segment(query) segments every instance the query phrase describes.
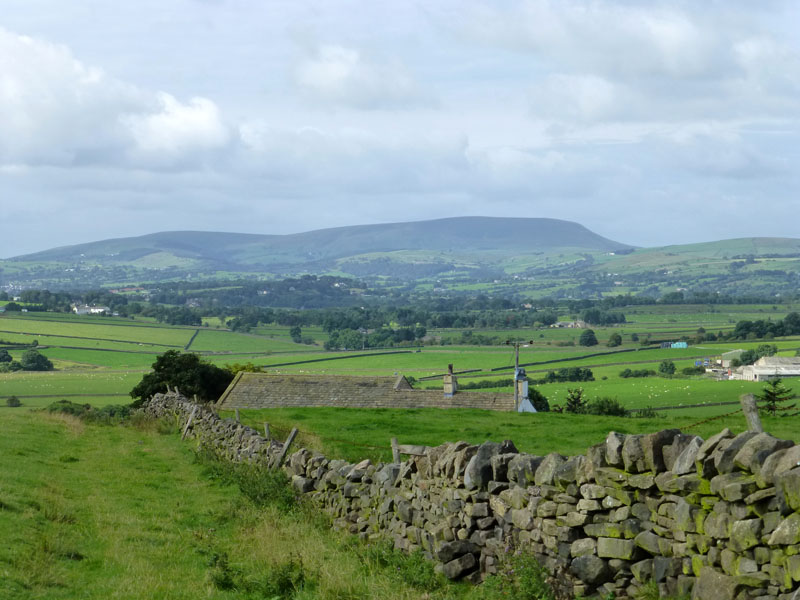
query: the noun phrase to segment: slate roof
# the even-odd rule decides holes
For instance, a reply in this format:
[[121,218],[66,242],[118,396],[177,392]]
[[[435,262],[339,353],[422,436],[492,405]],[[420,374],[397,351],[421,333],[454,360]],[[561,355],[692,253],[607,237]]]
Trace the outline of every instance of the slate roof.
[[369,377],[332,375],[280,374],[239,372],[216,404],[222,410],[237,408],[312,407],[389,408],[415,408],[428,407],[451,408],[457,407],[496,410],[513,410],[513,396],[508,393],[459,393],[450,398],[445,398],[442,390],[414,390],[404,376],[384,377]]

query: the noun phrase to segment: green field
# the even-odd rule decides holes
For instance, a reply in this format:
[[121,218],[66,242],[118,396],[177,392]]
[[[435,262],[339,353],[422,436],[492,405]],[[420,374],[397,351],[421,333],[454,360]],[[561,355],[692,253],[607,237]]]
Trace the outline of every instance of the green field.
[[110,598],[190,600],[254,600],[258,598],[335,599],[380,598],[403,600],[425,597],[435,600],[463,597],[490,600],[477,588],[447,583],[433,574],[431,565],[381,549],[371,549],[331,530],[326,521],[299,506],[283,506],[268,497],[266,503],[256,504],[195,459],[191,442],[181,442],[176,429],[144,422],[137,427],[90,425],[72,417],[0,407],[3,434],[0,438],[0,540],[0,598],[7,600],[106,600]]
[[53,336],[63,338],[72,338],[80,340],[118,341],[134,343],[144,343],[178,347],[185,346],[194,333],[195,328],[146,325],[132,325],[126,322],[104,323],[87,317],[83,321],[79,321],[45,318],[41,319],[33,317],[34,313],[28,313],[28,318],[18,317],[0,316],[0,336],[7,333],[21,333],[34,336]]
[[[556,451],[566,455],[583,454],[589,446],[604,441],[609,431],[628,433],[647,433],[668,428],[680,428],[689,433],[707,438],[727,426],[737,433],[746,430],[745,418],[740,414],[696,425],[699,420],[730,412],[737,407],[717,407],[705,413],[670,411],[664,417],[643,419],[549,413],[519,414],[475,410],[429,409],[375,409],[367,411],[355,409],[337,408],[240,410],[240,419],[260,431],[269,422],[271,434],[284,440],[293,426],[299,429],[299,444],[333,456],[355,461],[365,457],[386,461],[391,461],[390,439],[396,436],[401,444],[420,444],[434,446],[449,441],[463,440],[476,445],[488,440],[495,441],[512,440],[520,451],[543,455]],[[763,421],[766,429],[778,437],[800,441],[800,430],[796,418],[765,417]],[[233,416],[224,411],[221,416]]]
[[287,334],[286,339],[275,339],[270,337],[209,329],[201,329],[188,349],[195,352],[227,352],[267,354],[273,352],[312,352],[320,349],[313,346],[308,346],[291,342]]
[[[287,327],[263,326],[248,334],[207,327],[196,328],[164,326],[151,322],[26,312],[25,316],[0,316],[0,330],[15,332],[0,337],[12,342],[39,341],[39,349],[55,363],[56,371],[42,373],[24,372],[0,374],[0,398],[17,395],[27,407],[44,406],[61,397],[95,404],[126,403],[130,390],[148,370],[159,354],[176,343],[185,345],[191,340],[190,349],[216,365],[253,362],[271,372],[392,376],[397,372],[423,380],[416,386],[441,390],[441,376],[452,363],[457,371],[471,371],[459,376],[462,383],[508,378],[515,358],[511,346],[426,346],[422,348],[328,353],[316,347],[291,342]],[[537,386],[553,405],[563,404],[568,389],[582,387],[586,398],[611,397],[629,409],[686,407],[662,412],[663,417],[649,424],[639,419],[624,419],[618,427],[641,428],[682,426],[736,409],[714,403],[736,403],[741,394],[760,391],[760,384],[736,381],[718,381],[706,376],[624,379],[618,375],[624,368],[657,370],[660,361],[670,358],[679,370],[694,365],[696,360],[715,357],[731,349],[752,349],[765,342],[705,343],[685,349],[643,348],[625,333],[623,346],[608,349],[602,342],[615,332],[628,331],[632,323],[623,326],[594,328],[601,344],[590,348],[556,344],[580,335],[580,330],[557,329],[527,330],[484,330],[483,334],[533,341],[520,349],[520,363],[526,366],[531,381],[543,377],[548,371],[577,366],[592,368],[595,381],[545,384]],[[629,318],[642,319],[635,326],[657,339],[656,333],[665,331],[665,323],[693,323],[686,331],[697,331],[693,324],[720,317],[735,319],[766,313],[780,319],[787,307],[775,312],[769,307],[743,306],[718,306],[703,314],[700,306],[657,306],[633,307]],[[612,425],[601,418],[591,417],[592,427],[578,427],[583,433],[562,440],[559,434],[549,441],[557,451],[568,452],[586,445]],[[470,417],[468,412],[458,411],[458,421],[501,419],[491,435],[505,437],[504,428],[523,422],[560,424],[561,415],[538,415],[533,418],[516,415]],[[439,438],[425,437],[425,443],[441,443],[476,428],[443,430],[437,425]],[[792,356],[800,346],[799,338],[774,340],[782,355]],[[442,330],[441,335],[460,336],[463,330]],[[421,434],[425,427],[404,424],[398,429],[410,428]],[[286,428],[293,424],[277,411],[276,416]],[[24,349],[11,349],[12,358],[19,359]],[[306,328],[312,337],[320,337],[320,329]],[[311,409],[301,417],[316,422]],[[379,411],[369,411],[365,419],[378,418]],[[380,425],[381,440],[390,430]],[[362,423],[364,433],[374,426]],[[453,419],[453,413],[438,420]],[[495,389],[510,394],[512,389]]]

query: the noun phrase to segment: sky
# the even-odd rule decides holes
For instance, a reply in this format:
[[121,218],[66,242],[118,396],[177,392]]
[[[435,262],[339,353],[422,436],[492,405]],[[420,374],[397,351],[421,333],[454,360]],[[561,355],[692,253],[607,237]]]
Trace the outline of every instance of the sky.
[[755,236],[800,237],[800,2],[765,0],[648,1],[620,0],[461,0],[360,2],[344,0],[4,0],[0,18],[0,258],[64,245],[164,231],[197,230],[282,234],[339,226],[463,216],[548,217],[575,221],[610,239],[643,247]]

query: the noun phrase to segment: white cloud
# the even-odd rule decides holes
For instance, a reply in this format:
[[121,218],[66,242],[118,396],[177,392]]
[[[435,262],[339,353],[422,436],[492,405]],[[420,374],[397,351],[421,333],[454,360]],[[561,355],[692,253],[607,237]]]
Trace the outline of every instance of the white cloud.
[[223,123],[217,106],[208,99],[196,97],[191,99],[188,104],[183,104],[169,94],[161,92],[158,96],[158,108],[153,112],[122,115],[121,120],[129,129],[138,148],[145,153],[164,154],[172,156],[179,155],[188,151],[213,149],[226,145],[230,139],[230,133]]
[[75,58],[67,47],[16,34],[0,28],[0,163],[38,165],[123,164],[131,158],[172,161],[227,143],[228,133],[213,102],[203,98],[194,98],[185,105],[168,94],[151,92],[108,76],[100,69],[84,64]]
[[320,45],[308,56],[299,61],[294,72],[295,83],[308,96],[317,101],[360,109],[395,109],[433,105],[433,99],[423,91],[405,67],[399,61],[385,62],[370,61],[358,50],[339,45]]
[[529,0],[512,4],[511,9],[495,4],[485,4],[459,18],[460,28],[470,38],[522,52],[535,52],[566,68],[596,71],[621,76],[648,76],[693,77],[710,73],[717,65],[721,46],[724,42],[715,30],[707,28],[685,13],[669,5],[635,4],[609,1],[585,2],[573,0]]

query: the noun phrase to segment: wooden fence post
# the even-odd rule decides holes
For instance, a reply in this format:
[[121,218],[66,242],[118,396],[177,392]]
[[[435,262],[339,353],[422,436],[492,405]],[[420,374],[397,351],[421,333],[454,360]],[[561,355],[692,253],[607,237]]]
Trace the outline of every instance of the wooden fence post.
[[391,438],[391,443],[393,462],[397,463],[401,462],[400,454],[398,445],[398,441],[396,437]]
[[235,419],[237,423],[240,422],[240,417],[239,410],[237,407],[235,410]]
[[268,423],[265,422],[264,425],[265,438],[269,441],[271,440],[270,428]]
[[186,436],[188,432],[188,430],[192,422],[194,417],[197,410],[197,406],[194,406],[190,414],[186,424],[183,430],[181,438],[183,440]]
[[293,442],[298,432],[296,427],[291,430],[291,431],[278,456],[273,467],[277,469],[281,467],[284,461],[289,449]]
[[753,394],[745,394],[740,397],[742,408],[747,420],[748,426],[748,431],[759,433],[763,432],[764,430],[759,416],[757,404]]

